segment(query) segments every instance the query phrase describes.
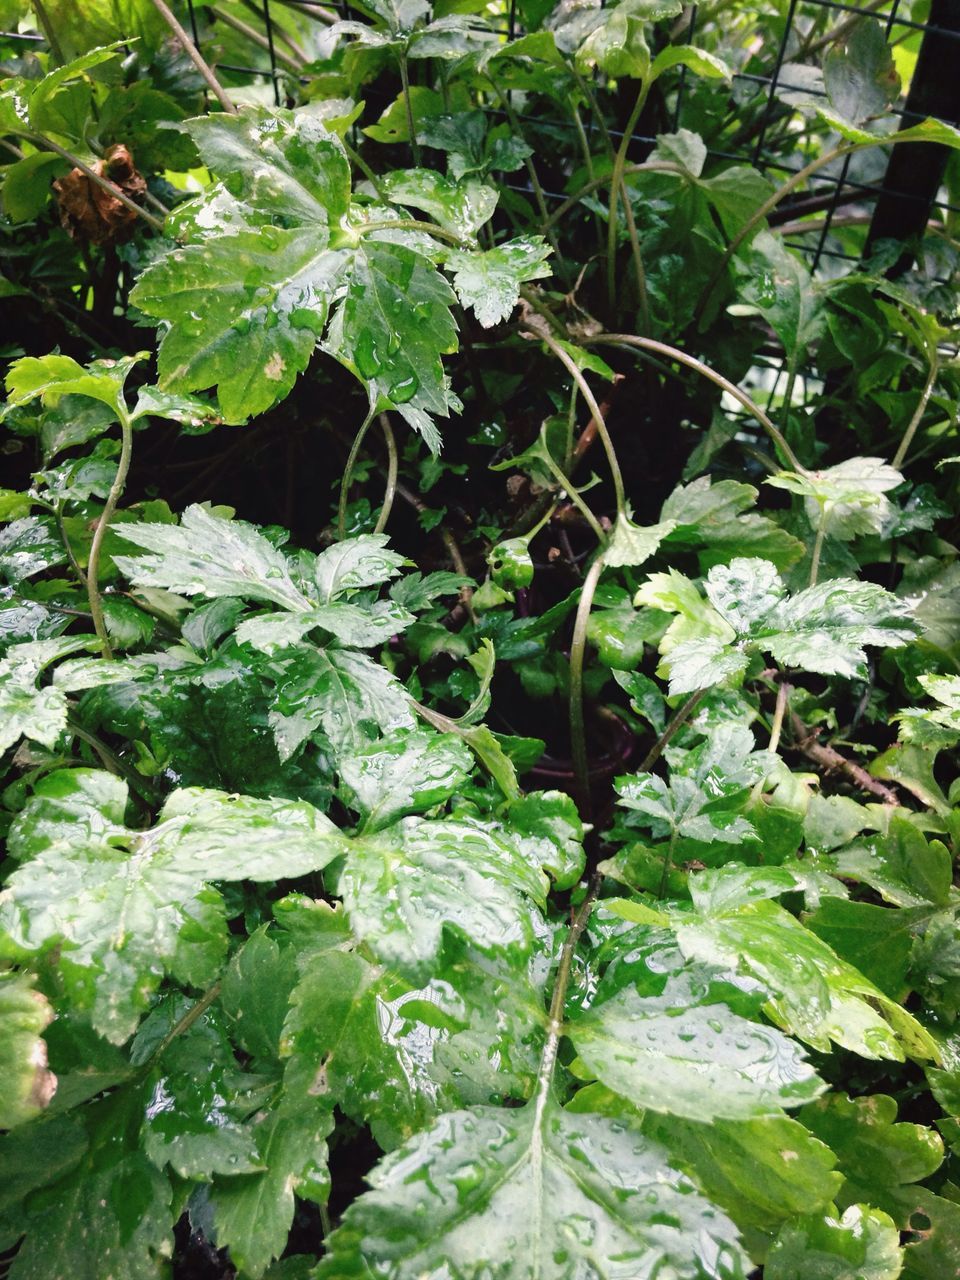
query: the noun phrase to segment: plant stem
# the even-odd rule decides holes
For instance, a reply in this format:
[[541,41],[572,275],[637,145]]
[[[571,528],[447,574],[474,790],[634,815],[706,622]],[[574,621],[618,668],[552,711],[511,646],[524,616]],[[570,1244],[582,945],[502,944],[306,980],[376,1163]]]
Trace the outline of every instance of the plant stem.
[[159,797],[150,785],[133,769],[124,763],[109,746],[77,723],[73,717],[68,716],[68,731],[89,745],[96,754],[107,771],[126,780],[131,789],[149,809],[158,803]]
[[785,713],[787,708],[790,685],[782,679],[778,686],[777,697],[770,732],[770,737],[768,747],[769,752],[774,754],[778,751]]
[[464,247],[467,242],[457,235],[438,225],[415,219],[407,219],[401,218],[378,220],[364,223],[357,227],[353,228],[354,233],[361,236],[383,230],[402,230],[421,231],[443,240],[456,247]]
[[719,263],[702,291],[693,315],[693,325],[698,324],[713,292],[738,248],[764,220],[767,216],[783,199],[815,173],[835,161],[869,145],[880,145],[888,139],[878,138],[876,143],[843,143],[829,151],[822,154],[795,173],[775,191],[754,212],[730,241]]
[[57,35],[56,26],[46,11],[45,5],[42,0],[33,0],[32,7],[40,27],[57,64],[62,65],[67,61]]
[[651,322],[647,281],[638,233],[632,207],[629,200],[625,183],[621,183],[621,191],[624,214],[630,242],[632,259],[637,282],[641,325],[644,331],[649,331]]
[[144,1070],[148,1070],[159,1060],[173,1041],[190,1029],[194,1024],[219,997],[221,990],[221,982],[217,981],[188,1009],[162,1041],[145,1065]]
[[825,537],[826,525],[825,510],[821,509],[821,516],[816,534],[812,554],[808,586],[815,586],[817,581],[822,550]]
[[338,507],[337,534],[339,540],[345,539],[346,534],[346,515],[350,486],[352,482],[353,473],[361,446],[374,417],[375,409],[371,407],[357,432],[350,450],[344,470],[341,482]]
[[398,454],[395,436],[386,413],[380,413],[379,419],[388,455],[388,471],[383,505],[374,530],[375,534],[382,533],[388,522],[396,493],[398,474]]
[[589,821],[592,809],[584,718],[583,671],[588,621],[594,597],[604,566],[604,557],[602,549],[591,565],[583,583],[576,613],[569,659],[569,719],[572,755],[579,808],[584,819]]
[[599,878],[594,878],[583,901],[578,910],[562,947],[548,1015],[547,1035],[538,1072],[535,1095],[537,1115],[534,1127],[538,1124],[550,1090],[561,1035],[563,1031],[565,999],[571,976],[573,961],[577,946],[588,921],[599,886]]
[[592,511],[584,501],[573,483],[550,455],[546,454],[544,462],[559,484],[583,516],[595,534],[601,546],[607,542],[607,535]]
[[101,642],[103,656],[108,659],[114,658],[106,627],[98,581],[99,561],[103,541],[109,525],[124,490],[132,456],[132,424],[125,408],[118,404],[121,432],[121,449],[117,471],[92,539],[87,566],[87,593],[95,631]]
[[[595,190],[612,183],[612,174],[603,174],[589,181],[557,207],[540,229],[545,231],[563,219],[570,210],[581,200]],[[676,163],[646,161],[640,164],[625,166],[622,177],[644,172],[666,172],[682,175],[683,171]]]
[[151,0],[154,6],[170,28],[179,43],[225,112],[237,115],[237,109],[231,100],[208,64],[204,59],[188,34],[164,0]]
[[352,147],[346,140],[342,139],[342,144],[350,160],[360,171],[369,182],[380,199],[385,201],[384,191],[376,175],[357,150]]
[[[242,20],[227,12],[215,6],[211,6],[210,11],[218,21],[231,28],[254,44],[264,50],[269,51],[271,47],[270,42],[263,34]],[[274,56],[279,63],[296,75],[302,70],[304,64],[302,60],[293,57],[274,46]]]
[[532,335],[541,340],[563,364],[573,378],[590,410],[605,450],[614,487],[617,515],[625,514],[626,509],[624,483],[614,447],[607,428],[603,414],[583,374],[572,358],[549,333],[542,332]]
[[637,123],[645,105],[651,82],[645,81],[642,85],[632,111],[625,126],[620,145],[616,153],[610,181],[607,239],[607,275],[608,301],[611,313],[615,312],[616,296],[616,255],[618,231],[618,206],[621,196],[626,201],[623,185],[628,151]]
[[90,180],[115,198],[128,209],[144,220],[156,231],[162,234],[164,229],[163,221],[156,218],[124,193],[120,187],[97,172],[78,157],[44,135],[27,132],[20,135],[36,147],[56,153],[75,168],[79,170]]
[[401,50],[398,59],[410,144],[415,167],[420,167],[420,156],[419,145],[416,135],[416,127],[412,102],[410,94],[409,69],[405,50]]
[[939,357],[935,345],[930,356],[929,371],[917,406],[906,429],[892,461],[892,466],[896,469],[900,469],[904,461],[915,434],[919,426],[933,391],[939,371]]
[[[550,225],[544,193],[531,154],[524,157],[524,165],[532,188],[544,231],[558,260],[562,262],[563,258],[558,241]],[[524,138],[521,123],[509,99],[509,95],[502,93],[495,81],[487,76],[507,117],[514,135],[520,139]]]
[[658,900],[662,900],[666,891],[669,873],[673,863],[678,835],[678,828],[674,827],[671,833],[669,844],[665,853],[657,896]]
[[693,692],[674,714],[661,735],[651,748],[647,755],[638,767],[638,772],[642,773],[650,770],[677,733],[706,695],[708,689],[700,689]]
[[659,353],[687,366],[713,382],[733,397],[760,423],[790,468],[804,475],[806,470],[800,463],[786,439],[769,417],[752,399],[749,395],[724,376],[700,360],[677,348],[655,340],[634,335],[616,334],[603,334],[583,339],[585,344],[616,345],[632,346]]

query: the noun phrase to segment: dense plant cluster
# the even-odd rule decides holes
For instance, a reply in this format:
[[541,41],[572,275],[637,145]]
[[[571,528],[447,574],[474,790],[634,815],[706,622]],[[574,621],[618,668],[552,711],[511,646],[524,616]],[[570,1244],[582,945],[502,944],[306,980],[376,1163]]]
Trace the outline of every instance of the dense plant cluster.
[[910,244],[868,239],[869,201],[839,202],[827,178],[868,192],[898,140],[947,149],[947,204],[960,205],[960,131],[896,114],[917,62],[924,5],[899,5],[902,27],[806,4],[681,6],[679,0],[361,0],[348,9],[225,1],[172,11],[157,0],[0,0],[0,306],[6,315],[5,486],[0,492],[0,818],[4,835],[0,927],[0,1270],[14,1280],[236,1276],[243,1280],[896,1280],[960,1275],[960,894],[954,884],[960,731],[960,568],[957,561],[958,249],[956,216],[941,211]]

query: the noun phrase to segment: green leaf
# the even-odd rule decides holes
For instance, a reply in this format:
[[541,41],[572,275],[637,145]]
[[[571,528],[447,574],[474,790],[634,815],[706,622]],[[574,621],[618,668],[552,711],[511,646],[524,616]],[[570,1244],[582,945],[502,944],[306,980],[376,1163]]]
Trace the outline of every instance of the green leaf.
[[0,1129],[10,1129],[38,1115],[50,1101],[57,1087],[57,1078],[47,1067],[47,1049],[41,1033],[54,1017],[53,1011],[45,996],[34,988],[32,979],[27,974],[0,973],[0,1099]]
[[728,309],[734,314],[759,314],[766,319],[783,343],[788,354],[797,359],[824,331],[826,319],[818,288],[803,261],[784,247],[782,239],[768,232],[759,232],[748,244],[740,249],[735,260],[738,282],[738,301]]
[[84,396],[99,401],[119,415],[124,412],[123,387],[130,370],[135,364],[147,358],[150,353],[143,352],[117,360],[98,360],[85,367],[70,357],[56,354],[39,357],[23,357],[12,364],[6,378],[9,405],[23,405],[37,398],[55,405],[59,397],[72,394]]
[[289,998],[297,979],[295,954],[290,950],[280,948],[275,938],[263,926],[251,935],[232,959],[222,979],[220,1004],[232,1020],[237,1041],[248,1054],[267,1060],[277,1057]]
[[935,1131],[918,1124],[896,1122],[897,1104],[894,1098],[879,1093],[852,1099],[837,1092],[823,1097],[804,1109],[800,1117],[807,1128],[836,1153],[839,1168],[846,1178],[836,1200],[841,1208],[868,1200],[899,1220],[899,1198],[914,1194],[913,1183],[923,1181],[939,1168],[944,1158],[943,1142]]
[[882,26],[876,20],[866,19],[854,23],[839,41],[831,45],[823,63],[824,86],[832,108],[847,121],[858,124],[884,113],[899,94],[900,78]]
[[830,1214],[804,1216],[782,1228],[766,1260],[764,1274],[766,1280],[898,1280],[903,1264],[899,1232],[890,1217],[881,1211],[865,1205],[851,1205],[839,1218]]
[[601,1082],[637,1107],[696,1121],[720,1119],[746,1120],[779,1114],[786,1107],[799,1106],[824,1088],[797,1045],[775,1029],[743,1017],[724,1002],[740,994],[713,971],[676,965],[665,972],[658,956],[656,974],[595,1003],[586,1014],[578,1016],[568,1025],[568,1033],[585,1065]]
[[187,596],[200,595],[212,598],[232,596],[275,604],[294,611],[311,608],[312,603],[295,584],[286,557],[252,525],[218,516],[204,506],[192,505],[184,511],[179,525],[143,523],[123,525],[122,538],[155,554],[143,556],[114,556],[118,568],[138,586],[160,588]]
[[366,746],[372,739],[399,729],[412,729],[415,725],[408,696],[396,677],[365,654],[348,650],[315,650],[303,648],[283,663],[269,717],[281,760],[287,760],[312,733],[321,728],[339,760]]
[[661,521],[674,521],[675,527],[666,538],[669,544],[703,547],[699,555],[702,568],[708,569],[715,564],[726,563],[736,556],[760,557],[773,563],[782,571],[803,557],[804,544],[770,519],[755,513],[743,514],[756,503],[757,491],[753,486],[730,480],[713,482],[709,476],[702,476],[687,485],[679,486],[665,502],[661,511]]
[[[374,966],[355,953],[336,951],[321,955],[307,968],[293,993],[283,1033],[283,1049],[288,1058],[287,1079],[296,1088],[322,1096],[360,1123],[369,1123],[378,1142],[386,1149],[393,1148],[432,1121],[441,1104],[455,1105],[455,1093],[438,1083],[432,1059],[442,1017],[430,1000],[430,992],[416,992],[402,979]],[[436,1015],[433,1027],[415,1011],[419,1008],[432,1009]],[[384,1034],[384,1015],[390,1019],[390,1029]]]
[[772,901],[757,901],[701,917],[678,919],[675,930],[681,949],[688,958],[735,968],[758,979],[770,993],[769,1009],[776,1022],[815,1048],[826,1050],[832,1041],[864,1057],[903,1060],[906,1053],[920,1060],[939,1057],[934,1041],[915,1019],[781,907]]
[[677,66],[687,67],[696,74],[711,79],[721,79],[729,81],[733,74],[731,67],[716,55],[704,49],[689,44],[667,45],[655,58],[649,72],[650,83],[659,78],[664,72]]
[[805,924],[845,960],[849,962],[893,999],[903,999],[907,988],[907,976],[915,932],[920,925],[908,912],[830,897],[825,899],[817,910],[805,919]]
[[[169,1182],[139,1149],[139,1125],[146,1099],[141,1089],[126,1089],[82,1110],[81,1117],[90,1148],[73,1170],[58,1178],[57,1153],[53,1153],[52,1182],[27,1200],[27,1208],[17,1225],[27,1235],[9,1269],[10,1280],[61,1280],[65,1275],[80,1280],[99,1280],[106,1275],[124,1276],[124,1280],[159,1280],[166,1271],[172,1247],[173,1220],[177,1215]],[[75,1139],[69,1145],[72,1154],[76,1153]]]
[[730,1220],[700,1196],[686,1177],[671,1167],[667,1153],[621,1121],[562,1111],[549,1095],[516,1111],[483,1107],[443,1114],[433,1127],[381,1162],[368,1177],[372,1188],[348,1209],[317,1272],[318,1280],[346,1280],[364,1275],[374,1257],[385,1280],[411,1280],[448,1270],[451,1275],[488,1276],[493,1280],[573,1280],[575,1276],[606,1273],[615,1258],[635,1276],[669,1272],[680,1280],[742,1277],[746,1264]]
[[508,953],[523,958],[533,945],[533,905],[543,906],[548,885],[545,875],[527,859],[522,843],[480,822],[408,818],[375,835],[354,838],[338,886],[351,927],[384,964],[414,981],[425,980],[439,951],[444,929],[457,931],[483,953]]
[[4,210],[13,223],[31,222],[43,211],[51,197],[51,181],[67,172],[70,168],[61,157],[48,151],[38,151],[5,168],[3,172],[2,199]]
[[869,837],[834,854],[831,861],[838,875],[865,883],[878,892],[884,900],[900,907],[918,907],[928,904],[946,906],[950,900],[952,881],[952,859],[946,846],[938,840],[929,841],[915,825],[903,816],[893,815],[887,834]]
[[643,527],[636,525],[625,513],[619,513],[610,540],[604,552],[604,564],[610,567],[639,566],[653,555],[661,543],[675,528],[675,521],[669,520],[650,526]]
[[341,778],[352,794],[352,806],[363,815],[363,833],[375,832],[401,816],[426,810],[447,800],[466,781],[472,766],[471,754],[456,735],[429,733],[420,730],[401,732],[343,757],[340,764]]
[[488,250],[471,252],[457,250],[447,253],[445,267],[453,276],[453,285],[462,306],[472,309],[482,327],[490,328],[509,319],[520,298],[520,287],[523,283],[549,276],[552,270],[545,263],[551,250],[541,236],[517,237]]
[[424,256],[403,244],[367,239],[356,248],[344,293],[325,338],[324,348],[366,384],[372,405],[394,408],[425,440],[433,452],[438,452],[440,439],[431,415],[445,416],[460,407],[444,376],[440,356],[458,350],[457,331],[450,308],[456,297],[444,278]]
[[188,120],[182,126],[192,137],[205,164],[222,178],[223,187],[236,199],[244,202],[264,220],[280,219],[283,226],[325,226],[338,229],[351,203],[351,170],[343,145],[315,114],[308,111],[290,112],[260,107],[247,107],[241,114],[231,115],[221,112]]
[[303,372],[326,325],[329,308],[347,265],[347,251],[330,248],[326,226],[304,229],[269,228],[213,238],[203,244],[176,249],[143,272],[131,294],[131,303],[167,326],[160,343],[158,361],[161,388],[170,391],[193,391],[216,387],[225,422],[239,423],[272,407],[289,393],[298,375]]
[[320,600],[329,603],[346,592],[361,588],[379,585],[396,577],[405,561],[401,555],[387,549],[388,537],[382,534],[369,534],[342,540],[325,549],[317,556],[314,574]]
[[380,178],[381,191],[386,199],[392,203],[423,210],[445,229],[463,238],[472,237],[491,217],[496,207],[498,196],[496,191],[475,178],[454,180],[428,169],[410,169],[391,172]]
[[11,830],[11,845],[23,864],[10,876],[0,899],[0,928],[6,933],[0,952],[21,959],[57,952],[56,963],[73,1006],[88,1013],[98,1031],[114,1043],[123,1043],[133,1031],[166,969],[173,965],[181,933],[202,910],[197,898],[208,881],[249,879],[271,881],[320,869],[342,850],[336,827],[306,802],[255,799],[196,788],[172,793],[163,807],[158,825],[145,833],[123,825],[127,786],[111,775],[90,769],[62,770],[44,778]]
[[217,1179],[213,1186],[214,1218],[218,1242],[229,1248],[232,1259],[246,1275],[256,1278],[285,1250],[294,1216],[296,1195],[323,1204],[329,1193],[326,1140],[334,1126],[332,1111],[319,1100],[308,1097],[301,1100],[293,1099],[262,1115],[252,1129],[264,1171]]
[[37,680],[44,669],[59,658],[78,649],[94,647],[99,643],[94,637],[83,636],[40,640],[11,646],[0,662],[0,752],[5,751],[24,735],[52,750],[67,725],[68,703],[63,690],[51,686],[37,687]]
[[846,540],[883,531],[893,518],[894,508],[884,494],[904,482],[902,474],[879,458],[857,457],[823,470],[803,473],[783,472],[767,480],[770,485],[803,495],[806,514],[813,530],[823,529],[826,535]]

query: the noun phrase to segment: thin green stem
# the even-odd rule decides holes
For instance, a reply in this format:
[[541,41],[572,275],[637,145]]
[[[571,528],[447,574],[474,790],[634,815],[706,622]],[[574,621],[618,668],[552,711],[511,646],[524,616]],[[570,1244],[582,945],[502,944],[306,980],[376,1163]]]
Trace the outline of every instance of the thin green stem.
[[581,514],[594,533],[601,546],[606,544],[608,536],[599,521],[590,508],[585,502],[571,480],[562,470],[552,457],[546,456],[544,462],[570,500]]
[[388,455],[388,471],[383,504],[374,530],[375,534],[380,534],[386,528],[395,498],[398,478],[398,452],[394,433],[386,413],[380,413],[379,419]]
[[616,334],[602,334],[584,339],[585,344],[630,346],[659,353],[687,366],[714,383],[733,397],[754,417],[767,433],[789,467],[801,474],[805,474],[805,470],[780,430],[750,396],[728,379],[698,359],[677,348],[655,340],[634,335]]
[[[544,231],[558,260],[562,261],[563,256],[552,228],[547,226],[549,219],[544,192],[531,155],[526,155],[524,163],[533,192]],[[507,117],[514,135],[522,140],[524,136],[521,123],[509,99],[509,95],[502,92],[494,80],[488,76],[489,82],[493,88]]]
[[384,190],[376,175],[357,150],[352,147],[346,140],[342,139],[342,144],[350,160],[369,182],[380,199],[386,201]]
[[651,326],[651,320],[646,273],[644,267],[640,242],[632,207],[628,197],[626,185],[623,181],[621,187],[622,204],[631,248],[631,254],[637,282],[641,326],[647,332]]
[[338,506],[337,535],[340,540],[346,538],[346,517],[349,495],[349,491],[357,459],[361,446],[374,417],[375,411],[371,406],[360,427],[355,437],[348,456],[341,482]]
[[616,153],[610,181],[607,238],[607,272],[608,302],[612,314],[615,310],[617,286],[616,271],[616,256],[618,233],[618,204],[623,195],[624,172],[627,162],[627,155],[637,123],[646,103],[651,82],[645,81],[642,85],[624,130],[620,145]]
[[398,61],[411,150],[415,166],[420,167],[420,156],[419,145],[416,135],[416,126],[410,92],[409,71],[407,58],[405,50],[401,50],[398,56]]
[[32,5],[33,10],[52,54],[58,65],[62,65],[67,61],[62,47],[59,42],[55,24],[47,13],[43,0],[33,0]]
[[657,896],[658,900],[662,900],[666,892],[669,874],[673,864],[678,836],[678,827],[673,827],[667,849],[664,855],[662,870]]
[[925,412],[935,385],[939,370],[939,357],[935,345],[931,353],[928,374],[919,401],[901,440],[893,459],[892,464],[895,469],[900,469],[906,457],[907,453]]
[[101,548],[109,525],[125,487],[132,455],[132,424],[124,407],[118,404],[121,432],[121,450],[116,474],[92,538],[87,567],[87,594],[95,631],[101,642],[103,657],[113,659],[113,651],[106,628],[98,579]]
[[647,772],[652,768],[679,730],[687,721],[706,695],[708,689],[699,689],[692,693],[674,714],[662,733],[639,766],[638,772]]
[[95,735],[78,724],[72,716],[68,716],[68,732],[87,743],[96,754],[105,769],[116,776],[124,778],[132,790],[148,809],[158,804],[159,797],[155,790],[133,769],[128,765],[105,743]]
[[89,179],[150,225],[156,232],[163,233],[164,223],[135,202],[117,185],[97,172],[78,157],[44,135],[24,131],[21,135],[34,146],[56,153],[75,168],[79,170]]
[[563,1032],[565,1001],[572,971],[573,961],[580,938],[588,922],[599,887],[599,877],[595,877],[575,916],[562,947],[548,1015],[547,1035],[538,1072],[535,1094],[537,1115],[534,1124],[539,1123],[551,1086],[560,1039]]
[[415,219],[384,219],[364,223],[352,229],[355,234],[362,236],[378,231],[387,230],[408,230],[425,232],[454,246],[461,247],[465,246],[467,242],[455,234],[435,224]]
[[237,109],[187,33],[164,0],[152,0],[153,5],[167,24],[182,48],[222,107],[224,111],[230,114],[237,114]]
[[592,807],[589,782],[589,771],[585,729],[583,683],[583,672],[588,621],[594,597],[604,566],[604,559],[602,550],[591,565],[582,586],[575,619],[569,658],[569,719],[572,755],[578,803],[583,819],[589,820]]
[[808,585],[812,587],[816,585],[818,577],[819,567],[826,530],[826,511],[822,509],[820,521],[817,530],[813,547]]
[[217,981],[190,1007],[160,1043],[145,1065],[144,1070],[148,1070],[160,1060],[167,1049],[178,1037],[188,1031],[217,999],[221,991],[221,982]]
[[757,208],[731,240],[720,261],[701,293],[694,312],[693,323],[698,324],[716,286],[722,278],[731,259],[739,247],[754,231],[783,199],[814,174],[831,163],[867,146],[880,145],[888,139],[878,138],[876,143],[844,143],[822,154],[795,173],[775,191]]
[[[613,178],[612,172],[592,179],[559,205],[541,227],[544,232],[563,219],[570,210],[586,196],[601,187],[609,185]],[[682,175],[683,171],[678,165],[665,162],[661,163],[649,161],[641,164],[625,166],[621,176],[625,178],[642,172],[668,172]]]
[[569,372],[589,408],[605,451],[614,487],[617,516],[625,514],[626,508],[624,482],[613,444],[606,425],[603,413],[586,379],[574,360],[550,334],[543,332],[535,335],[546,345]]

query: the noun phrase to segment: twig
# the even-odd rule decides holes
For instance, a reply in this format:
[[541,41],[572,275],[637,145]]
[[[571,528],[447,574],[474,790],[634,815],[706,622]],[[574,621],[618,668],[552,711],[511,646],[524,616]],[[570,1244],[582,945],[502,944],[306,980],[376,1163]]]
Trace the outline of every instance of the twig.
[[899,805],[898,796],[892,789],[871,775],[860,765],[844,756],[831,745],[817,741],[821,728],[809,729],[796,712],[790,711],[790,722],[795,748],[826,772],[840,772],[861,790],[880,798],[884,804]]
[[128,209],[144,220],[157,232],[162,233],[164,229],[163,221],[155,217],[125,194],[122,189],[110,180],[101,175],[75,155],[44,135],[24,132],[22,136],[33,145],[56,153],[75,168],[81,171],[86,177],[115,198]]
[[238,114],[237,109],[231,100],[208,64],[204,59],[188,34],[164,0],[151,0],[154,6],[163,18],[209,88],[225,111],[230,114]]

